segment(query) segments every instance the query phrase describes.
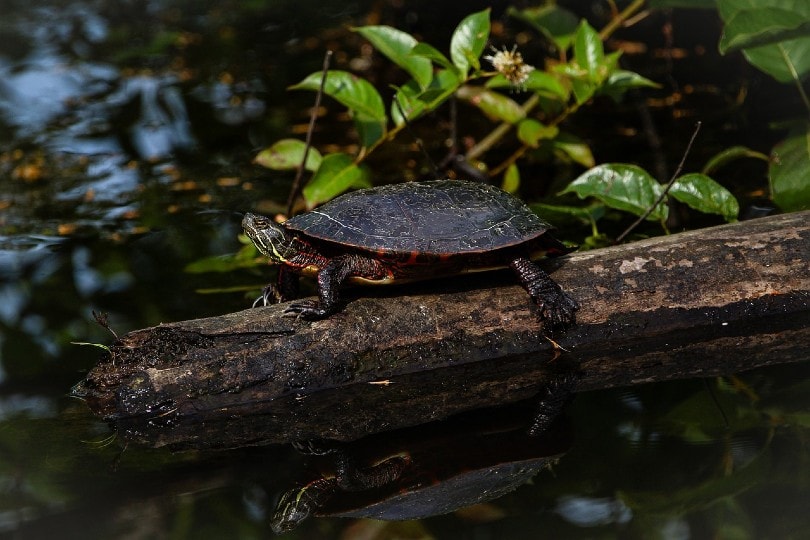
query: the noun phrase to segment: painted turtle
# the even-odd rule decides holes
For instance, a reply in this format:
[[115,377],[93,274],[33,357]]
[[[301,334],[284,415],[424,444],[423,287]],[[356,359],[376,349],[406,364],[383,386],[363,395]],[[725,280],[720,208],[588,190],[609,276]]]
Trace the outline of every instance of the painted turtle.
[[[372,436],[354,442],[330,447],[326,440],[313,447],[299,444],[298,449],[312,456],[307,469],[317,468],[322,472],[309,482],[286,491],[279,500],[270,522],[275,533],[290,531],[310,516],[369,518],[387,520],[408,520],[446,514],[471,505],[495,499],[522,486],[541,470],[553,463],[571,447],[572,433],[569,422],[555,421],[539,435],[531,435],[526,423],[534,423],[530,402],[495,409],[483,410],[430,424]],[[570,397],[567,385],[553,391],[566,392],[565,397]]]
[[324,318],[338,310],[338,290],[345,281],[367,284],[385,284],[508,267],[512,268],[540,310],[540,318],[553,327],[564,328],[573,324],[579,304],[531,260],[544,255],[561,255],[571,251],[549,234],[551,227],[517,198],[491,185],[455,180],[437,180],[389,185],[347,193],[315,209],[279,224],[268,218],[247,213],[242,223],[245,232],[259,250],[273,262],[281,265],[277,285],[268,285],[260,299],[264,304],[290,300],[297,294],[297,274],[317,275],[319,299],[294,302],[285,311],[310,319]]

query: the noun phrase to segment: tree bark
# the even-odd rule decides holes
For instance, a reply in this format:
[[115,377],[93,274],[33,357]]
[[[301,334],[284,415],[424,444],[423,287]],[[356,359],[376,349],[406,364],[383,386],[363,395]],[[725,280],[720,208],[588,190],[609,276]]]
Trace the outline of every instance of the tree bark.
[[316,438],[351,440],[366,434],[422,423],[471,409],[532,398],[555,373],[575,369],[580,373],[578,391],[674,379],[728,374],[764,365],[805,360],[810,348],[810,212],[799,212],[699,230],[581,253],[541,263],[560,285],[581,302],[577,327],[551,335],[545,332],[525,292],[507,271],[375,290],[355,288],[347,292],[345,310],[323,321],[310,322],[282,316],[284,305],[256,308],[217,317],[166,324],[132,332],[115,341],[108,354],[75,389],[97,414],[116,421],[126,437],[153,445],[221,447]]

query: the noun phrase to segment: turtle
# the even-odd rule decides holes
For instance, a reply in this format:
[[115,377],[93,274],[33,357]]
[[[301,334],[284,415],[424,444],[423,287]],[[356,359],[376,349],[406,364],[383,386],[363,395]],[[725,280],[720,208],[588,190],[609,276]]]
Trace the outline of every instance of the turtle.
[[[353,442],[315,441],[293,445],[296,449],[310,457],[307,467],[311,480],[284,491],[275,507],[270,523],[271,528],[278,534],[292,530],[310,516],[368,518],[384,520],[411,520],[446,514],[474,504],[493,500],[522,486],[565,454],[571,446],[573,435],[570,422],[559,416],[544,425],[540,433],[534,433],[533,400],[477,411],[452,418],[396,431],[377,434]],[[570,399],[573,378],[561,378],[560,383],[551,385],[545,392],[555,403]]]
[[266,286],[258,302],[266,304],[293,300],[298,293],[298,275],[316,276],[319,298],[299,300],[286,307],[285,313],[312,320],[323,319],[340,310],[339,291],[345,281],[363,284],[384,284],[404,282],[507,267],[512,269],[539,309],[540,319],[552,328],[564,329],[574,324],[579,304],[532,261],[543,256],[559,256],[573,251],[551,235],[552,227],[518,198],[492,185],[470,181],[445,179],[384,185],[346,193],[321,206],[280,223],[263,216],[247,213],[241,222],[245,233],[261,253],[280,266],[277,283]]

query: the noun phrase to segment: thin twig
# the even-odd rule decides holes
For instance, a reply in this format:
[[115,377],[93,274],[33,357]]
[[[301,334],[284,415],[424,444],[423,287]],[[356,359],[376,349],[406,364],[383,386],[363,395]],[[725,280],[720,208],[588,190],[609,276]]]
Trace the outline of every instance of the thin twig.
[[686,148],[681,160],[677,168],[659,196],[653,204],[647,209],[645,213],[641,216],[622,233],[616,238],[616,243],[619,243],[642,222],[646,219],[663,200],[674,183],[679,176],[684,166],[685,162],[701,127],[702,123],[698,121],[695,126],[695,129]]
[[433,169],[434,178],[439,178],[439,170],[436,164],[426,150],[421,139],[412,131],[407,117],[399,101],[398,97],[394,95],[393,101],[403,120],[407,132],[416,143],[423,156]]
[[327,50],[324,56],[321,79],[319,89],[316,95],[315,103],[311,113],[305,141],[305,147],[302,160],[299,166],[288,197],[286,208],[286,215],[290,217],[295,200],[299,193],[301,188],[301,182],[311,146],[312,136],[322,96],[324,92],[328,71],[332,54],[332,50]]

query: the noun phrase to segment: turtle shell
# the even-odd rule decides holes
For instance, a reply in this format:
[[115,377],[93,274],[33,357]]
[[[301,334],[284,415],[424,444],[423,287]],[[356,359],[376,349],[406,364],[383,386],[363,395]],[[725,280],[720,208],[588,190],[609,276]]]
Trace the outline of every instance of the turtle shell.
[[412,182],[365,189],[342,195],[310,212],[296,216],[283,224],[286,228],[302,235],[322,241],[373,252],[406,253],[415,252],[440,256],[453,254],[478,253],[514,246],[533,240],[550,229],[550,225],[535,214],[519,199],[491,185],[455,180],[440,180],[427,182]]

